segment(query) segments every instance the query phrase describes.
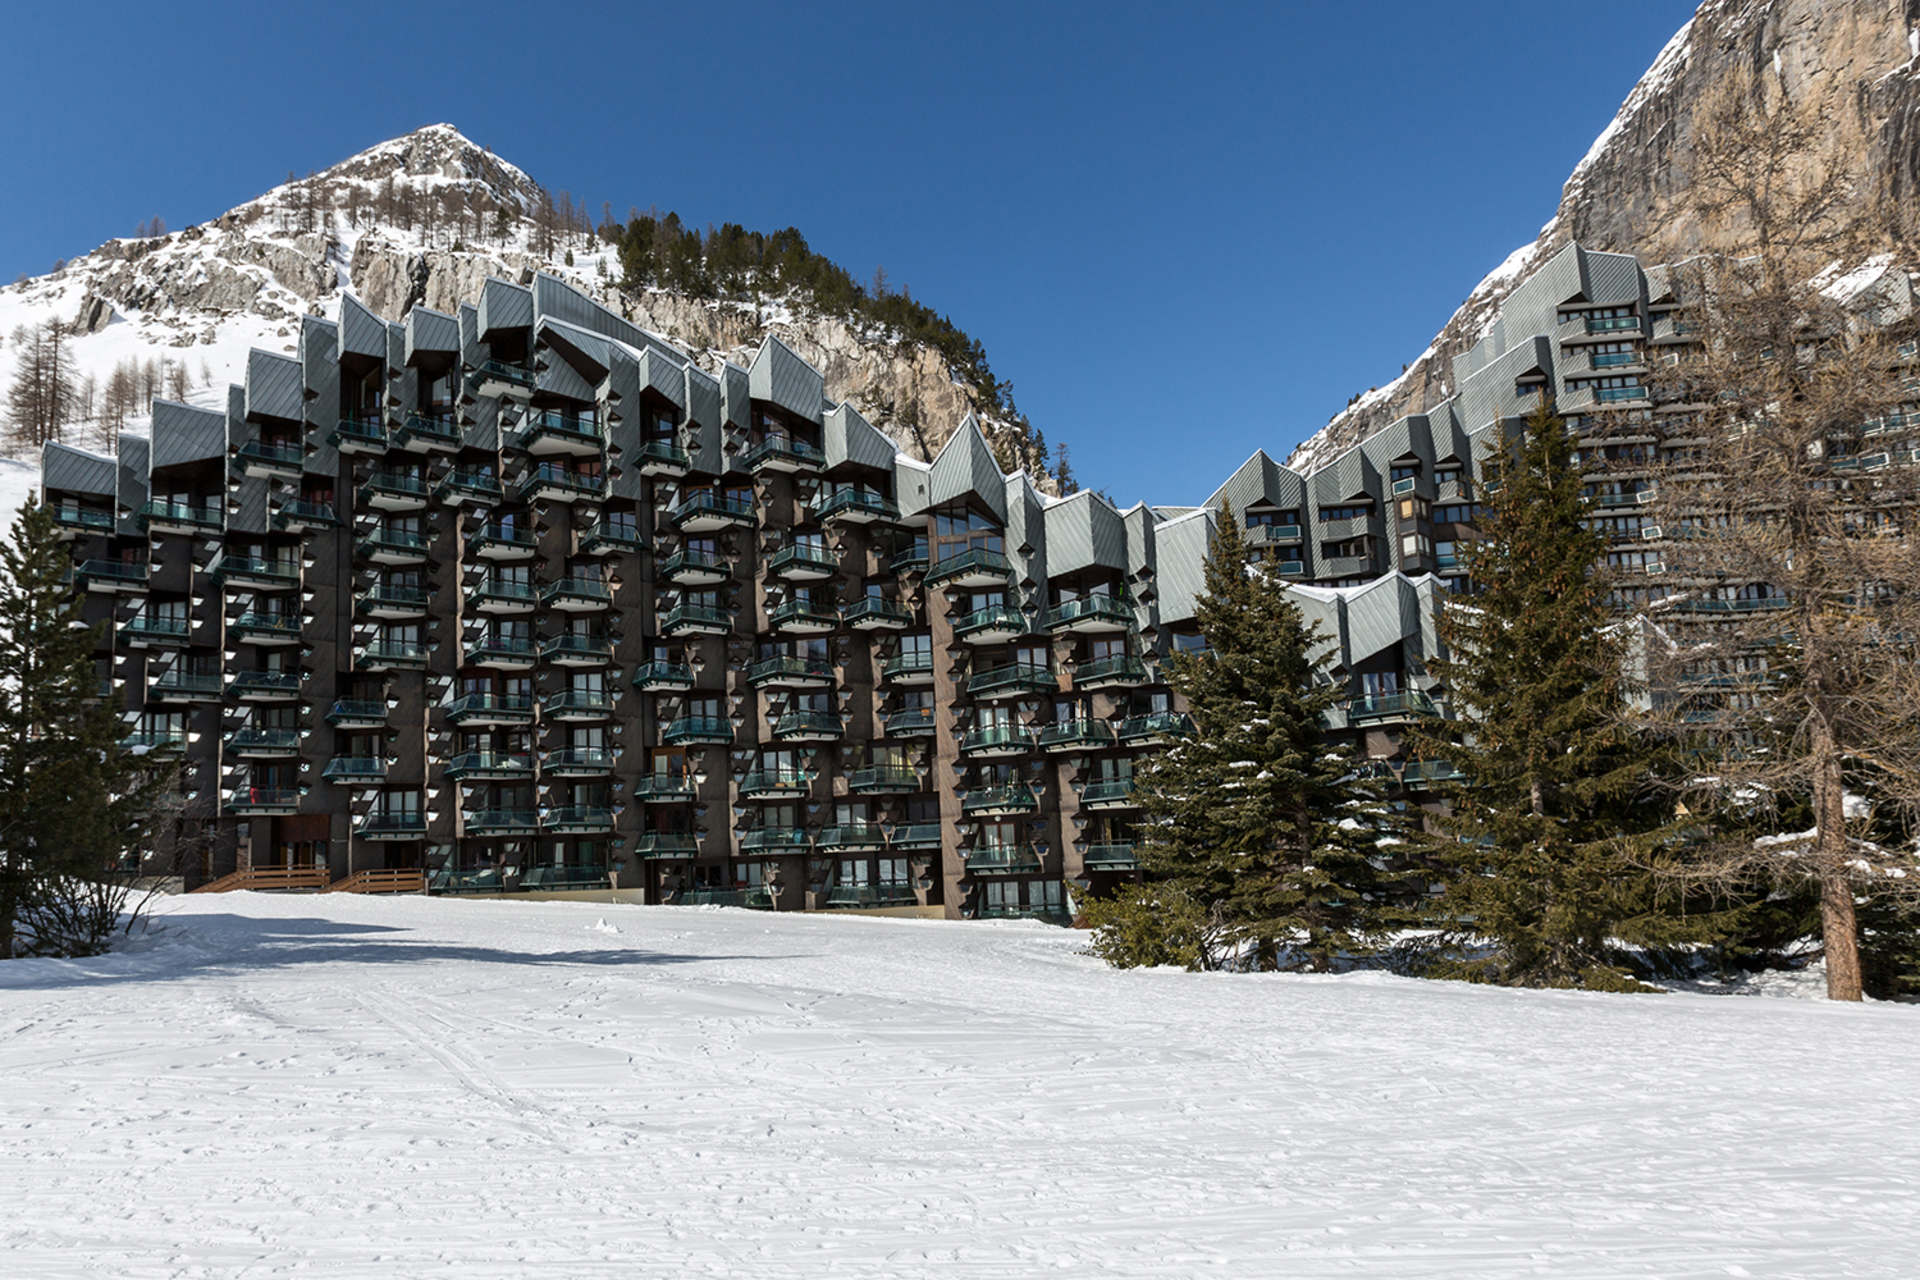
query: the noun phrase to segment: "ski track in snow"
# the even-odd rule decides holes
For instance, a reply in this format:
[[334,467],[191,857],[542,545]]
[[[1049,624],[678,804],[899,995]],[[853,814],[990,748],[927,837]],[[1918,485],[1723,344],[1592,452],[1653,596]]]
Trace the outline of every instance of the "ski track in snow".
[[727,910],[239,894],[166,900],[156,936],[100,961],[0,963],[0,1249],[19,1277],[406,1276],[1293,1276],[1506,1277],[1912,1276],[1920,1271],[1920,1014],[1909,1008],[1683,995],[1628,997],[1495,990],[1376,976],[1258,978],[1108,970],[1078,953],[1085,936],[1043,926],[780,916]]

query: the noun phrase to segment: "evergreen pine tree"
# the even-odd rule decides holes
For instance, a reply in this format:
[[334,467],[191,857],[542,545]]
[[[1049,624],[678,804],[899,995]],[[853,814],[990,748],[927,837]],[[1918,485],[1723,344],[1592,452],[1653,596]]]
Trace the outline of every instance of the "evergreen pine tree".
[[1328,735],[1326,713],[1344,695],[1324,675],[1326,656],[1316,634],[1278,579],[1248,568],[1246,546],[1231,510],[1223,512],[1196,613],[1207,651],[1173,658],[1169,680],[1189,705],[1196,733],[1155,758],[1137,777],[1145,819],[1139,853],[1146,884],[1129,899],[1148,912],[1163,898],[1167,923],[1190,933],[1203,918],[1202,941],[1185,947],[1191,967],[1211,967],[1220,959],[1245,959],[1258,968],[1305,967],[1324,971],[1381,943],[1393,922],[1392,880],[1379,843],[1394,824],[1377,787],[1363,775],[1352,748]]
[[1604,534],[1586,524],[1587,506],[1574,438],[1545,403],[1529,418],[1516,450],[1497,449],[1488,459],[1480,536],[1461,547],[1476,593],[1447,603],[1437,623],[1448,656],[1429,662],[1462,717],[1460,742],[1430,737],[1421,749],[1450,758],[1465,781],[1451,795],[1451,813],[1433,820],[1438,832],[1421,842],[1432,851],[1443,888],[1431,905],[1440,928],[1434,973],[1516,985],[1636,989],[1619,942],[1653,946],[1695,938],[1713,925],[1711,915],[1688,919],[1664,907],[1648,866],[1656,848],[1672,843],[1671,801],[1663,803],[1656,782],[1661,759],[1650,743],[1636,740],[1624,717],[1631,693],[1625,638],[1610,623]]
[[92,653],[96,633],[82,622],[80,600],[66,579],[71,564],[50,512],[31,500],[16,517],[10,539],[0,546],[0,954],[86,954],[101,949],[115,926],[130,886],[140,818],[159,791],[155,770],[119,747],[119,718],[99,695]]

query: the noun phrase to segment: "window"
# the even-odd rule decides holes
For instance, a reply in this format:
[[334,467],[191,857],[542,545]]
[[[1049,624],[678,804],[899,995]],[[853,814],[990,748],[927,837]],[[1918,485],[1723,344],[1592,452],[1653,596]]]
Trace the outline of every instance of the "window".
[[1434,507],[1432,513],[1432,523],[1437,524],[1475,524],[1484,514],[1484,507],[1478,504],[1447,504]]
[[1319,519],[1322,523],[1344,520],[1369,518],[1374,510],[1369,502],[1365,504],[1353,504],[1320,508]]

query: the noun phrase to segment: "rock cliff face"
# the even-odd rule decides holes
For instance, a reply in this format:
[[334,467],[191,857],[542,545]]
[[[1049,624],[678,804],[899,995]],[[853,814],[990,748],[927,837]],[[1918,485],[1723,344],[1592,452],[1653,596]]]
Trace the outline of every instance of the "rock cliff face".
[[1558,208],[1533,244],[1523,247],[1480,283],[1422,356],[1396,381],[1364,397],[1296,450],[1290,463],[1310,467],[1402,416],[1425,409],[1450,393],[1451,360],[1479,339],[1491,314],[1531,266],[1572,240],[1597,249],[1634,252],[1649,262],[1669,261],[1702,250],[1738,250],[1745,247],[1738,226],[1705,226],[1676,209],[1676,198],[1691,182],[1689,140],[1695,110],[1716,87],[1733,76],[1767,78],[1791,101],[1813,103],[1827,128],[1817,147],[1823,158],[1843,160],[1858,184],[1853,226],[1869,252],[1900,252],[1920,238],[1920,0],[1706,0],[1663,50],[1566,183]]
[[[1047,488],[1046,461],[1025,426],[989,412],[935,350],[811,309],[801,297],[768,300],[760,308],[651,290],[631,295],[615,287],[620,268],[609,247],[579,232],[547,254],[534,253],[543,190],[526,173],[471,142],[449,125],[435,125],[369,149],[310,178],[275,189],[208,222],[157,238],[114,240],[46,275],[0,289],[0,331],[53,318],[71,327],[73,367],[103,385],[115,365],[127,360],[170,359],[205,371],[194,396],[216,404],[252,346],[291,352],[301,314],[335,314],[339,292],[351,292],[384,318],[399,319],[415,303],[446,311],[476,299],[488,275],[525,281],[538,269],[557,274],[634,323],[684,347],[709,370],[728,360],[743,363],[766,335],[775,335],[823,371],[831,398],[850,401],[912,456],[931,458],[970,410],[977,413],[1006,466],[1027,468]],[[7,344],[0,344],[0,388],[9,377]]]

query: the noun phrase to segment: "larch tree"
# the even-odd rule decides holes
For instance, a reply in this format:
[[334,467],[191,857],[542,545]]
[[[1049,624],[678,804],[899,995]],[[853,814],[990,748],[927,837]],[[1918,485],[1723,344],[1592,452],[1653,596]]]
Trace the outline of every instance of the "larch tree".
[[[1920,632],[1920,396],[1912,317],[1889,312],[1872,286],[1873,271],[1841,273],[1864,254],[1843,231],[1856,186],[1844,170],[1818,158],[1821,123],[1760,75],[1704,102],[1687,143],[1695,168],[1688,200],[1696,217],[1745,230],[1750,252],[1705,254],[1676,269],[1677,319],[1693,340],[1653,382],[1672,429],[1649,509],[1661,532],[1664,596],[1652,612],[1670,641],[1653,652],[1666,728],[1703,762],[1685,781],[1689,807],[1729,820],[1711,856],[1675,872],[1816,893],[1829,997],[1861,999],[1860,906],[1912,897],[1920,880],[1911,840],[1891,848],[1873,835],[1920,809],[1920,727],[1915,642]],[[1778,831],[1792,814],[1810,814],[1810,830]],[[1774,836],[1755,841],[1751,827],[1775,817]]]

